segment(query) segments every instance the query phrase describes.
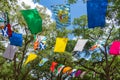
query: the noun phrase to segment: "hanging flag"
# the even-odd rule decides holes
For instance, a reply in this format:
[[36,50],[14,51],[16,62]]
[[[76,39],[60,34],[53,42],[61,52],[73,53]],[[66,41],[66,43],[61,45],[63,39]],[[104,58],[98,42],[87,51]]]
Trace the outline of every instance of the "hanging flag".
[[118,40],[114,41],[110,47],[109,53],[112,55],[120,55],[120,41],[116,41]]
[[79,75],[83,72],[81,70],[77,70],[75,74],[75,77],[79,77]]
[[8,43],[8,45],[3,55],[3,57],[7,58],[8,59],[13,60],[15,53],[18,49],[16,46],[10,45]]
[[66,27],[70,25],[71,23],[71,22],[70,18],[71,20],[70,15],[70,4],[64,4],[62,5],[55,5],[51,6],[53,13],[55,17],[56,22],[56,26],[59,28],[60,27]]
[[54,52],[64,52],[65,50],[68,39],[66,38],[57,38],[56,40],[55,49],[54,47]]
[[94,50],[99,47],[98,46],[98,45],[96,44],[92,46],[89,50]]
[[24,61],[24,65],[25,65],[30,62],[37,58],[37,55],[34,53],[30,53],[27,58],[25,62]]
[[28,27],[30,30],[32,34],[36,34],[42,31],[42,18],[40,16],[38,11],[36,10],[38,9],[31,9],[27,10],[21,10],[21,12],[28,26]]
[[77,69],[73,69],[70,75],[72,75],[70,76],[74,78],[75,76],[75,72],[76,74]]
[[78,39],[78,40],[75,46],[73,51],[82,51],[84,47],[88,40],[86,39]]
[[46,58],[42,58],[42,59],[39,64],[39,66],[43,66],[46,61],[47,63],[48,59]]
[[56,71],[56,75],[57,77],[65,66],[61,64],[57,67]]
[[55,69],[55,67],[56,67],[58,63],[54,62],[53,61],[50,67],[50,69],[53,73]]
[[89,28],[100,27],[104,27],[105,25],[105,20],[107,8],[108,0],[87,0],[87,10],[88,22],[88,26]]
[[65,67],[62,72],[63,72],[63,74],[67,73],[68,72],[73,68],[69,67]]
[[10,42],[10,45],[13,45],[22,47],[22,43],[23,37],[22,39],[22,34],[17,33],[13,32],[11,37],[9,38]]
[[37,50],[39,46],[39,41],[37,39],[34,43],[34,50]]
[[8,36],[11,37],[12,35],[11,25],[9,23],[7,24],[8,32]]
[[2,34],[4,37],[8,37],[8,27],[4,27],[4,29],[2,29]]
[[0,29],[4,29],[5,24],[4,23],[4,19],[2,18],[0,18]]
[[40,46],[39,44],[40,50],[44,50],[46,47],[46,45],[44,43],[40,42]]
[[46,39],[48,39],[44,36],[39,36],[37,35],[35,39],[36,41],[34,43],[34,50],[41,49],[39,50],[44,50],[46,47]]

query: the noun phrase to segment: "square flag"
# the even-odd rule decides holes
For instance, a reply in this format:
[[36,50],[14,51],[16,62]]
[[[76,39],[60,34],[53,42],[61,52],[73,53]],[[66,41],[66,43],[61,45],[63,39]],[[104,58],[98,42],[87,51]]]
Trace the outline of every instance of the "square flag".
[[55,49],[54,47],[54,52],[64,52],[65,50],[68,39],[66,38],[57,38],[56,40]]
[[76,44],[73,51],[82,51],[84,47],[88,40],[84,39],[79,39]]
[[29,10],[21,10],[21,12],[30,30],[32,34],[37,34],[37,33],[42,31],[42,18],[40,16],[38,11],[36,10],[38,9],[31,9]]

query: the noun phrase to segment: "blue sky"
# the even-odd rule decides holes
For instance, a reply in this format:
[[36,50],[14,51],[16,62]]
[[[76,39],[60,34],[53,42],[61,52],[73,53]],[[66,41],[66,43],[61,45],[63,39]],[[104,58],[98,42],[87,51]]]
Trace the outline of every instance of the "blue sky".
[[[72,4],[70,5],[71,9],[70,8],[71,14],[71,24],[73,22],[74,18],[77,18],[83,15],[86,15],[87,13],[86,3],[82,3],[84,2],[82,0],[78,0],[78,2],[74,4]],[[51,5],[57,5],[62,4],[66,4],[65,0],[41,0],[40,3],[42,5],[46,7],[51,10]],[[71,29],[73,28],[73,25],[71,25],[66,28]],[[72,38],[75,36],[71,35],[69,37],[70,39],[74,39]],[[53,16],[55,15],[52,15],[52,18],[55,18]]]
[[[71,19],[73,22],[74,18],[81,17],[79,16],[83,15],[87,13],[86,4],[82,2],[84,1],[80,0],[76,3],[75,4],[71,4]],[[51,5],[64,4],[65,4],[65,0],[41,0],[40,3],[42,5],[46,7],[51,10]]]

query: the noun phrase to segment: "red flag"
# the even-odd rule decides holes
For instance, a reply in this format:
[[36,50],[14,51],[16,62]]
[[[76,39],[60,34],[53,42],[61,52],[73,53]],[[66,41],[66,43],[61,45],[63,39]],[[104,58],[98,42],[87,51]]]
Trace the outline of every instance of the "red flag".
[[52,64],[50,68],[51,71],[54,72],[54,70],[58,63],[54,62],[52,62]]
[[8,30],[8,36],[11,37],[12,35],[11,25],[9,23],[7,24]]

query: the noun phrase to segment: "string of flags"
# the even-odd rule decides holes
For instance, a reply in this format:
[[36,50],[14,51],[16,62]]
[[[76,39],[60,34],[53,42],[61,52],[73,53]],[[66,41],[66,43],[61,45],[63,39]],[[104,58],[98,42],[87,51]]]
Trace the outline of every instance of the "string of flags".
[[[13,60],[14,58],[14,56],[18,49],[17,46],[18,46],[22,47],[23,41],[22,34],[14,32],[11,27],[8,17],[8,15],[9,14],[5,13],[5,20],[4,18],[0,18],[0,28],[4,37],[8,37],[10,42],[10,43],[7,47],[3,55],[3,57],[7,58],[8,59]],[[100,27],[104,27],[105,25],[105,18],[107,7],[108,1],[106,0],[88,0],[87,3],[87,8],[88,22],[88,26],[89,28]],[[36,34],[35,35],[42,31],[42,18],[41,18],[37,9],[32,9],[28,10],[21,10],[21,12],[28,26],[28,27],[32,34]],[[53,13],[54,13],[56,21],[56,26],[59,27],[65,26],[69,26],[71,21],[70,20],[70,4],[66,4],[64,5],[58,5],[52,6]],[[64,74],[70,75],[72,77],[77,77],[83,74],[82,73],[86,74],[81,70],[73,69],[71,67],[56,63],[57,62],[52,62],[50,69],[57,77],[61,72]],[[64,52],[68,41],[68,38],[56,38],[56,43],[54,48],[54,52]],[[46,47],[46,37],[44,36],[37,36],[34,43],[34,50],[39,50],[37,49],[44,50]],[[110,47],[110,49],[109,53],[112,55],[119,55],[120,53],[120,41],[114,41]],[[84,39],[85,40],[78,39],[78,40],[75,46],[73,51],[83,51],[84,47],[88,40]],[[23,65],[25,65],[34,60],[38,57],[37,56],[35,53],[30,53],[27,58]],[[43,59],[39,62],[39,66],[45,65],[43,64],[49,60],[46,58],[41,58]],[[94,45],[90,50],[94,50],[96,48],[102,46],[97,44],[100,44],[98,43]]]
[[[88,19],[87,17],[88,21],[88,28],[100,27],[104,27],[105,25],[105,19],[107,10],[108,0],[98,0],[100,1],[96,0],[87,0],[87,15]],[[64,27],[65,27],[69,26],[71,22],[70,19],[71,19],[70,14],[70,4],[63,4],[61,5],[52,5],[51,8],[55,18],[56,22],[56,24],[57,28]]]
[[50,65],[50,70],[53,74],[57,76],[61,73],[64,75],[62,77],[68,76],[69,78],[72,77],[79,77],[81,74],[83,76],[85,73],[86,72],[79,69],[72,69],[71,67],[63,65],[64,64],[59,64],[56,62],[52,62],[51,67]]
[[14,58],[14,56],[18,49],[17,46],[23,47],[22,46],[22,40],[23,42],[22,34],[17,33],[12,31],[12,28],[9,21],[8,13],[6,12],[4,13],[2,13],[2,17],[0,19],[0,28],[2,32],[2,35],[7,38],[9,39],[10,43],[10,45],[9,43],[3,55],[3,57],[7,58],[8,59],[13,60]]

